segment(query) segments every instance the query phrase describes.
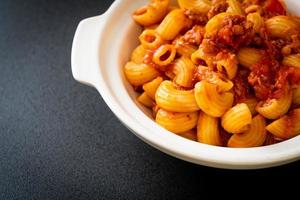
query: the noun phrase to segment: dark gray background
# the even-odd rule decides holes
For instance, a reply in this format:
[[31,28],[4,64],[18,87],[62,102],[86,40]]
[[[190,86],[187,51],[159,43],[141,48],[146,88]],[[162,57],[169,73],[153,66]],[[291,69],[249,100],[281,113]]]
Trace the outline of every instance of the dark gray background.
[[[251,191],[259,190],[267,194],[285,192],[284,186],[288,186],[290,193],[293,180],[298,180],[299,162],[272,169],[249,171],[234,171],[209,168],[195,165],[173,158],[154,149],[138,139],[125,128],[114,116],[94,89],[75,82],[71,75],[70,58],[71,46],[74,33],[79,21],[87,17],[101,14],[108,8],[112,0],[63,0],[29,0],[25,1],[9,0],[0,0],[0,167],[0,199],[10,200],[15,199],[37,199],[42,200],[55,199],[194,199],[198,197],[222,195],[231,197],[238,189],[244,191],[246,195],[251,195]],[[271,189],[265,188],[271,185]]]

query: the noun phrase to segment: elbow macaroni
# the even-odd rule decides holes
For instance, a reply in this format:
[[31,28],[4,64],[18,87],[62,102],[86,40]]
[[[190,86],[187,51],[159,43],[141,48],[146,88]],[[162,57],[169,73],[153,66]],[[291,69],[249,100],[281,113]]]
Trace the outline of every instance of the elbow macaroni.
[[249,69],[251,69],[253,65],[260,61],[262,57],[262,52],[260,52],[260,50],[253,48],[241,48],[238,52],[237,54],[238,62],[243,66]]
[[222,144],[221,135],[220,137],[219,131],[218,118],[212,117],[202,112],[200,112],[197,125],[197,140],[202,143],[218,146],[221,146]]
[[168,14],[157,28],[156,30],[159,35],[165,40],[172,40],[179,34],[182,29],[190,25],[191,23],[190,19],[187,18],[184,13],[184,10],[179,9],[175,9]]
[[216,15],[208,21],[205,27],[205,31],[206,31],[205,35],[208,36],[214,32],[219,30],[223,25],[222,26],[222,21],[227,17],[231,15],[232,14],[224,12]]
[[238,63],[235,55],[233,54],[228,54],[227,57],[224,58],[218,61],[217,62],[217,69],[218,71],[226,73],[227,76],[230,80],[234,78],[236,75],[238,68]]
[[227,132],[232,133],[241,133],[249,129],[250,124],[251,126],[252,119],[252,115],[248,107],[245,103],[241,103],[236,105],[230,109],[222,116],[221,120],[221,124],[222,126]]
[[293,91],[293,102],[292,100],[293,104],[294,104],[298,106],[300,105],[300,86],[296,87]]
[[127,80],[139,94],[136,99],[142,105],[152,110],[153,116],[157,124],[182,137],[209,145],[245,148],[273,144],[300,135],[300,27],[300,18],[295,16],[287,15],[278,8],[272,10],[260,4],[254,4],[255,1],[224,0],[220,1],[200,0],[178,0],[178,5],[170,5],[170,0],[150,0],[149,4],[136,10],[133,14],[133,18],[139,25],[143,26],[143,30],[138,39],[140,43],[132,52],[129,60],[124,67],[124,73]]
[[163,45],[158,48],[155,52],[153,56],[153,62],[158,65],[161,66],[165,66],[169,64],[174,60],[176,53],[176,52],[175,48],[171,45],[167,44],[169,45]]
[[140,103],[149,108],[152,108],[154,104],[154,101],[145,93],[147,92],[145,92],[141,94],[137,99]]
[[260,33],[262,28],[264,27],[264,20],[258,12],[254,12],[256,13],[251,13],[247,15],[247,21],[253,23],[253,28],[255,33]]
[[190,130],[182,133],[178,133],[176,134],[182,137],[193,141],[197,141],[197,135],[195,130]]
[[267,130],[276,137],[279,138],[284,139],[288,139],[300,134],[300,109],[294,109],[296,110],[292,110],[288,115],[285,115],[279,119],[273,122],[266,127]]
[[294,55],[289,55],[284,57],[283,62],[284,65],[293,67],[298,68],[300,68],[300,54],[292,54]]
[[142,34],[139,36],[139,40],[140,40],[142,46],[146,49],[156,49],[162,45],[163,43],[163,41],[161,37],[157,34],[155,30],[147,29],[145,30],[144,30]]
[[158,76],[159,76],[159,72],[156,69],[149,65],[145,64],[138,64],[133,62],[129,62],[125,65],[125,69],[124,69],[127,79],[132,85],[137,86],[143,85],[145,83],[152,80]]
[[291,105],[292,101],[293,95],[291,91],[287,92],[289,93],[284,94],[284,96],[278,99],[271,99],[264,102],[261,102],[257,105],[256,110],[259,113],[263,116],[268,119],[276,119],[283,115],[287,113]]
[[245,103],[248,107],[252,115],[255,115],[257,113],[256,109],[255,109],[258,103],[257,99],[254,97],[250,97],[248,98],[247,98],[243,100],[242,100],[238,103]]
[[176,60],[173,66],[173,71],[175,75],[174,80],[175,83],[179,85],[187,88],[191,88],[193,83],[193,78],[195,70],[196,69],[195,66],[192,61],[188,58],[184,56],[182,56],[182,57]]
[[232,106],[233,102],[233,94],[230,92],[221,92],[223,93],[218,92],[217,85],[210,83],[206,81],[200,81],[202,82],[198,82],[195,86],[195,96],[197,104],[202,111],[211,116],[216,117],[220,117]]
[[142,64],[147,51],[146,50],[143,46],[144,45],[140,45],[134,49],[131,55],[131,61],[138,64]]
[[149,26],[158,23],[163,19],[167,12],[169,3],[169,0],[152,0],[151,3],[146,6],[140,8],[136,10],[133,14],[133,19],[138,23],[143,26]]
[[266,129],[266,123],[265,119],[262,116],[258,115],[257,116],[253,118],[252,122],[249,129],[246,131],[240,134],[236,134],[232,135],[228,142],[228,147],[237,147],[241,148],[250,147],[255,147],[263,145],[266,139],[267,134]]
[[161,109],[157,111],[156,118],[156,122],[163,127],[172,132],[177,133],[182,133],[190,130],[196,127],[198,118],[198,112],[178,113],[168,111]]
[[266,27],[267,29],[270,34],[271,37],[286,38],[290,38],[292,34],[298,33],[297,32],[298,26],[290,17],[286,16],[276,16],[269,19],[265,21]]
[[143,89],[148,96],[154,100],[155,100],[155,96],[157,89],[163,80],[163,78],[161,77],[157,77],[157,78],[153,80],[150,82],[146,83],[143,85]]
[[207,0],[178,0],[178,5],[179,3],[180,8],[191,10],[196,13],[206,13],[210,10],[212,5],[211,1]]
[[194,92],[193,88],[192,90],[182,90],[175,88],[174,84],[170,81],[167,81],[167,80],[162,82],[157,90],[155,98],[157,105],[162,108],[169,111],[178,112],[189,112],[198,111],[199,109],[198,105],[195,98]]
[[242,9],[241,8],[240,3],[236,0],[227,0],[227,2],[229,6],[227,12],[238,15],[243,15],[244,13]]

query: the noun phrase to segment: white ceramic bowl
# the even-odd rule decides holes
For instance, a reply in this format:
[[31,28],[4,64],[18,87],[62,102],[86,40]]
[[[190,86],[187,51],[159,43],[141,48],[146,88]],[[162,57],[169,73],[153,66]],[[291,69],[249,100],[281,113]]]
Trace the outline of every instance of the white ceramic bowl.
[[[280,165],[286,163],[296,160],[300,157],[300,136],[281,143],[264,147],[237,149],[212,146],[190,141],[180,137],[162,128],[153,121],[149,111],[137,103],[136,98],[136,94],[124,77],[122,68],[128,59],[133,48],[137,46],[138,42],[137,38],[141,30],[133,21],[131,17],[132,12],[139,7],[146,4],[149,0],[130,1],[132,0],[116,0],[105,14],[87,19],[81,21],[76,31],[73,43],[72,52],[72,72],[75,79],[80,82],[94,87],[98,90],[106,103],[123,124],[127,126],[134,134],[150,145],[168,154],[181,159],[198,164],[220,168],[241,169],[247,169],[262,168]],[[291,11],[297,14],[297,8],[300,8],[300,1],[296,0],[286,0],[287,4]]]

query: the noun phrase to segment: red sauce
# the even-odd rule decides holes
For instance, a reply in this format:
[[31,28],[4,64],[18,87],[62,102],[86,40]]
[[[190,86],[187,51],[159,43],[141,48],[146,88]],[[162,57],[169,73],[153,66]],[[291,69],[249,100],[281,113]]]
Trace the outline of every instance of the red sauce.
[[208,19],[210,19],[216,15],[223,12],[227,12],[226,11],[228,7],[228,3],[224,0],[214,0],[212,3],[213,6],[212,6],[207,15],[208,17]]
[[279,0],[267,0],[266,4],[265,5],[265,10],[268,12],[272,14],[279,15],[286,15],[286,11],[282,4]]
[[222,27],[219,31],[212,35],[209,39],[214,41],[214,42],[218,47],[220,49],[227,49],[236,50],[242,46],[247,46],[245,45],[251,44],[250,43],[254,37],[254,33],[252,28],[252,24],[248,23],[246,20],[244,16],[236,15],[232,15],[234,16],[227,16],[222,22]]
[[191,10],[185,10],[184,14],[191,20],[192,20],[193,24],[204,25],[207,23],[208,19],[207,15],[204,13],[198,13],[194,12]]
[[284,87],[287,83],[287,78],[286,69],[281,69],[280,66],[279,62],[267,55],[265,55],[263,59],[259,62],[258,63],[253,65],[252,70],[248,78],[249,83],[253,86],[255,93],[256,97],[262,100],[265,100],[269,98],[279,98],[284,92]]
[[193,28],[184,34],[183,39],[184,42],[191,45],[195,45],[199,46],[201,43],[203,39],[205,32],[204,28],[198,25],[195,25]]
[[293,84],[300,85],[300,68],[290,67],[288,67],[288,77],[291,83]]
[[233,81],[234,85],[233,89],[235,97],[235,102],[240,102],[241,100],[245,100],[246,98],[251,96],[251,89],[247,79],[249,75],[249,71],[244,70],[240,70],[238,74],[236,76],[232,81]]
[[198,67],[196,73],[196,78],[198,81],[205,80],[206,80],[213,76],[213,71],[212,71],[207,67]]

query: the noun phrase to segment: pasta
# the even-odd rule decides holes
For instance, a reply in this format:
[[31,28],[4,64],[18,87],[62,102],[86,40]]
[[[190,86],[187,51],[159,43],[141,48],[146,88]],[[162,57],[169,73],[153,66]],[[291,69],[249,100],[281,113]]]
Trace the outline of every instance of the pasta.
[[175,48],[171,45],[162,45],[156,50],[153,56],[153,62],[158,65],[160,66],[164,66],[170,64],[174,60],[176,53],[176,52]]
[[292,100],[293,104],[294,104],[298,106],[300,106],[300,86],[296,87],[293,91],[293,102]]
[[254,147],[263,145],[266,139],[267,134],[266,129],[266,123],[265,119],[261,115],[257,115],[257,116],[253,118],[252,122],[249,129],[246,131],[240,134],[235,134],[229,139],[228,144],[229,147],[244,147],[242,148],[249,147]]
[[175,83],[179,85],[184,87],[189,88],[193,86],[193,79],[195,67],[193,63],[188,57],[182,56],[182,57],[178,59],[174,62],[173,71],[175,75],[174,80]]
[[193,141],[197,141],[197,136],[196,131],[192,129],[192,130],[187,131],[182,133],[177,133],[177,135],[178,135],[185,138]]
[[283,62],[284,65],[293,67],[300,68],[300,54],[296,54],[292,55],[289,55],[284,57]]
[[159,76],[159,72],[153,67],[149,65],[142,63],[143,64],[139,64],[132,62],[128,62],[125,66],[125,73],[128,80],[132,85],[137,86],[143,85],[145,83],[152,80],[158,76]]
[[258,12],[254,12],[256,13],[251,13],[247,15],[247,21],[251,22],[252,24],[253,22],[253,28],[255,32],[256,33],[260,33],[262,28],[264,27],[264,20]]
[[284,139],[288,139],[300,134],[300,109],[297,109],[293,110],[288,114],[273,122],[266,127],[267,130],[276,137],[279,138]]
[[195,52],[191,54],[191,59],[196,65],[200,65],[204,63],[205,64],[210,67],[213,67],[213,61],[214,63],[213,56],[215,55],[204,53],[203,49],[200,46],[199,49],[195,51]]
[[244,99],[239,102],[240,103],[245,103],[248,107],[252,115],[255,115],[257,113],[256,108],[256,107],[258,103],[257,99],[254,97],[251,97]]
[[139,64],[143,63],[144,57],[146,54],[146,49],[142,46],[144,45],[138,45],[140,46],[136,47],[132,53],[131,57],[131,61],[135,63]]
[[198,141],[203,143],[212,145],[221,146],[222,144],[221,137],[219,133],[218,120],[218,118],[212,117],[202,112],[199,115],[197,127],[197,139]]
[[148,96],[154,100],[155,100],[155,96],[157,89],[163,80],[163,78],[162,77],[158,77],[156,78],[150,82],[146,83],[143,85],[143,89]]
[[142,34],[139,37],[139,41],[140,39],[141,44],[144,48],[145,49],[156,49],[162,45],[163,43],[163,41],[161,37],[154,31],[156,30],[149,29],[145,29]]
[[150,0],[149,4],[137,9],[133,14],[133,19],[144,28],[138,38],[140,43],[132,52],[129,60],[124,67],[124,74],[127,80],[139,94],[136,101],[151,110],[156,123],[179,136],[195,141],[209,145],[245,148],[274,144],[300,135],[300,18],[287,13],[284,3],[280,0],[177,0],[178,5],[170,5],[170,0]]
[[227,11],[233,14],[241,15],[243,14],[243,10],[241,8],[240,3],[236,0],[227,0],[227,1],[229,5],[229,6]]
[[[219,94],[223,92],[227,92],[233,88],[234,84],[229,80],[225,78],[221,75],[218,73],[210,71],[211,70],[207,67],[203,66],[198,66],[198,70],[199,74],[204,74],[206,75],[205,79],[207,82],[212,84],[216,86],[216,90]],[[202,79],[202,78],[203,77],[199,78]]]
[[211,1],[207,0],[178,0],[178,5],[179,3],[180,8],[192,10],[194,12],[202,13],[206,13],[210,10],[212,5],[211,6]]
[[189,112],[198,111],[199,109],[198,105],[195,98],[194,92],[193,88],[192,90],[180,90],[175,88],[174,84],[170,81],[167,81],[167,80],[162,82],[156,92],[156,94],[155,99],[158,106],[166,110],[176,112]]
[[225,57],[223,54],[223,53],[220,55],[221,59],[218,59],[218,57],[217,57],[218,61],[216,62],[217,68],[217,70],[221,72],[226,73],[226,74],[229,79],[233,79],[236,75],[238,68],[238,62],[235,55],[230,53],[227,53]]
[[238,62],[243,66],[249,69],[251,69],[253,65],[257,63],[261,60],[262,56],[262,52],[260,50],[253,48],[241,48],[237,53]]
[[152,0],[150,4],[149,2],[149,5],[142,7],[136,10],[133,14],[133,19],[138,23],[143,26],[149,26],[155,24],[159,22],[163,19],[167,12],[169,3],[169,0]]
[[298,26],[290,17],[286,16],[276,16],[269,19],[265,21],[266,27],[267,29],[270,34],[271,37],[288,38],[292,36],[290,35],[297,33]]
[[184,11],[180,9],[175,9],[168,14],[157,28],[156,30],[159,35],[165,40],[172,40],[179,34],[182,29],[188,26],[192,22],[184,15]]
[[141,94],[137,99],[140,103],[147,107],[152,108],[154,104],[154,101],[145,93],[147,92],[145,92]]
[[257,106],[256,109],[258,113],[259,113],[263,116],[268,119],[276,119],[283,115],[287,113],[291,105],[293,96],[291,91],[287,92],[289,93],[284,94],[281,98],[277,99],[273,99],[265,101],[260,102]]
[[241,133],[249,129],[250,124],[251,126],[252,119],[252,115],[248,107],[245,103],[241,103],[236,105],[230,109],[222,116],[221,121],[222,126],[227,132],[232,133]]
[[177,37],[172,43],[174,46],[176,50],[176,53],[181,56],[184,56],[190,58],[193,53],[197,50],[197,46],[193,44],[186,43],[183,39],[182,37]]
[[216,117],[221,117],[226,111],[228,109],[232,106],[233,102],[233,94],[229,92],[225,92],[221,93],[217,90],[218,85],[210,83],[206,81],[200,81],[202,82],[198,82],[195,86],[195,95],[197,104],[202,111],[211,116]]
[[197,124],[198,116],[198,112],[194,112],[182,113],[171,112],[161,109],[159,109],[156,116],[156,122],[168,130],[175,133],[182,133],[190,130],[194,128]]
[[218,14],[208,21],[205,27],[206,35],[208,36],[214,32],[222,28],[222,21],[227,17],[231,15],[232,14],[223,12],[219,14]]

